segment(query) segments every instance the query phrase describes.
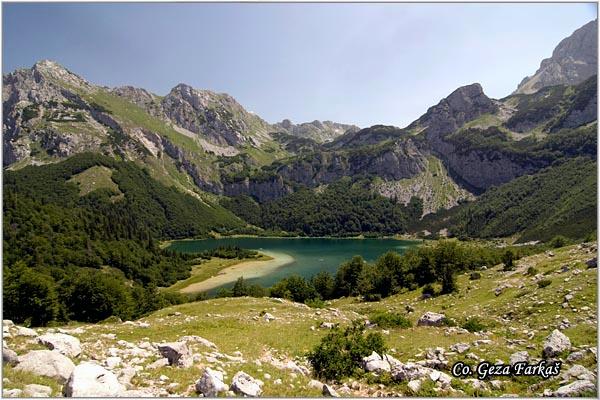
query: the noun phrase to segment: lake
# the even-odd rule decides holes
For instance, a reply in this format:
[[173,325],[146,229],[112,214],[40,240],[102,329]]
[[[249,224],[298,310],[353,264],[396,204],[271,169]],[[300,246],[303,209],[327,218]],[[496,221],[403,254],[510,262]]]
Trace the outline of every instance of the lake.
[[[376,260],[382,254],[391,250],[401,253],[412,247],[417,246],[421,242],[392,239],[346,239],[324,238],[278,238],[240,237],[233,238],[175,241],[167,248],[181,252],[198,252],[222,246],[233,246],[260,251],[276,258],[280,256],[284,262],[267,270],[265,275],[247,279],[249,283],[255,283],[267,287],[288,276],[295,274],[308,278],[323,270],[335,274],[340,264],[350,259],[355,255],[359,255],[369,262]],[[225,287],[232,286],[229,282]]]

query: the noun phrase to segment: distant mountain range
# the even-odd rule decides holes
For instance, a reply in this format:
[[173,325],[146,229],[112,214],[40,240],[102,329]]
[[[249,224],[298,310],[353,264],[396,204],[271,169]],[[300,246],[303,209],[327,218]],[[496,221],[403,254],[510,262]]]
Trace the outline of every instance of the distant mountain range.
[[[3,161],[6,168],[17,171],[27,165],[54,163],[81,153],[98,153],[120,160],[131,161],[148,170],[152,178],[216,206],[224,196],[233,197],[247,196],[259,207],[305,189],[320,193],[330,184],[347,179],[366,188],[375,196],[386,198],[405,206],[415,200],[421,202],[421,214],[426,215],[473,201],[491,188],[504,185],[524,175],[531,175],[578,157],[596,163],[597,81],[597,21],[592,21],[576,31],[557,46],[551,58],[544,60],[534,76],[523,79],[514,94],[502,99],[490,99],[477,83],[458,88],[405,128],[381,125],[364,128],[329,121],[294,124],[288,120],[273,124],[246,110],[231,96],[178,84],[165,96],[158,96],[144,89],[129,86],[109,88],[94,85],[55,62],[42,60],[29,69],[21,69],[3,76]],[[468,233],[477,236],[475,228]]]

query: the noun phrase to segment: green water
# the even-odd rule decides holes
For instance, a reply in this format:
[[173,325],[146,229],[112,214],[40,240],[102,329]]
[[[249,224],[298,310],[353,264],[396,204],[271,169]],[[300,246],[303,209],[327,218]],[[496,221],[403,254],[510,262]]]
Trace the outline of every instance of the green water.
[[197,252],[221,246],[237,246],[241,248],[267,251],[286,254],[292,257],[293,261],[262,277],[248,280],[251,283],[255,283],[267,287],[285,277],[295,274],[308,278],[323,270],[335,274],[340,264],[350,259],[355,255],[359,255],[369,262],[373,261],[384,253],[391,250],[402,253],[421,242],[390,239],[343,239],[321,238],[267,238],[243,237],[241,238],[228,238],[173,242],[168,249],[183,252]]

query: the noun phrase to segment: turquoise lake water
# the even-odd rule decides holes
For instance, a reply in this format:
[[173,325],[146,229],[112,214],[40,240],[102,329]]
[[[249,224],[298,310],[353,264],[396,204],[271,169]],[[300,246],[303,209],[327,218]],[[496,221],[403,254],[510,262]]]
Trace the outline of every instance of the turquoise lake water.
[[267,275],[247,281],[251,283],[256,283],[266,287],[270,286],[284,277],[296,274],[309,278],[321,271],[327,271],[334,274],[341,263],[351,259],[355,255],[360,255],[367,261],[372,262],[384,253],[391,250],[402,253],[421,242],[390,239],[344,239],[322,238],[270,238],[243,237],[239,238],[229,238],[183,241],[177,241],[170,244],[169,249],[182,252],[197,252],[223,246],[238,246],[242,248],[275,253],[286,254],[293,257],[293,261],[276,269]]

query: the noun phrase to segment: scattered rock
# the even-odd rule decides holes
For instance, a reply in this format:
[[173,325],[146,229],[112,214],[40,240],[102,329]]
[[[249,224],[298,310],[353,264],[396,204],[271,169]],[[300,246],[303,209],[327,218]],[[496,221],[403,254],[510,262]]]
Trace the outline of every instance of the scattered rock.
[[596,385],[589,381],[579,380],[569,384],[561,387],[551,394],[555,397],[577,397],[584,393],[597,390]]
[[263,315],[263,319],[267,322],[270,322],[271,320],[275,320],[275,318],[272,314],[268,313],[266,313]]
[[571,348],[571,343],[568,337],[558,330],[556,329],[544,340],[543,347],[543,354],[545,358],[553,357]]
[[214,370],[210,368],[206,368],[203,373],[200,379],[196,382],[195,386],[197,393],[202,393],[206,397],[216,397],[219,393],[223,392],[227,392],[229,388],[223,381],[223,373],[219,371]]
[[331,329],[335,328],[335,326],[336,324],[329,322],[322,322],[320,326],[320,328]]
[[511,366],[517,363],[518,362],[528,362],[529,360],[529,353],[526,351],[518,351],[520,352],[513,353],[510,357],[510,358],[509,362]]
[[308,385],[309,388],[318,390],[322,392],[324,384],[321,382],[317,380],[311,379]]
[[32,329],[25,327],[17,327],[16,334],[16,336],[36,337],[38,336],[38,333],[33,329]]
[[65,383],[70,377],[75,366],[71,360],[57,351],[43,350],[35,350],[18,357],[18,364],[15,369],[29,372],[33,374],[47,377],[56,380],[60,383]]
[[60,333],[48,333],[38,337],[38,342],[42,344],[51,350],[54,350],[68,357],[78,357],[81,353],[81,345],[79,340],[75,337],[66,334]]
[[590,371],[581,365],[574,365],[562,374],[565,379],[569,379],[574,378],[581,380],[595,381],[595,375]]
[[217,350],[217,346],[212,342],[202,337],[195,335],[191,335],[189,336],[184,336],[178,339],[178,341],[187,342],[192,342],[199,343],[204,346]]
[[340,397],[340,396],[333,387],[327,384],[323,384],[322,392],[323,396],[330,397]]
[[587,261],[586,260],[586,264],[588,268],[597,268],[597,257],[595,257],[591,259]]
[[9,365],[13,366],[17,365],[19,361],[17,353],[10,349],[6,347],[3,347],[2,350],[3,363],[9,364]]
[[585,355],[585,351],[578,351],[572,353],[567,357],[566,361],[571,363],[583,359]]
[[52,388],[49,387],[44,385],[34,384],[29,384],[24,387],[24,395],[27,397],[50,397],[52,393]]
[[426,312],[425,314],[420,317],[418,321],[417,326],[440,326],[442,325],[446,315],[433,312]]
[[9,398],[13,398],[22,397],[22,390],[20,389],[3,389],[2,393],[2,397]]
[[125,389],[119,382],[114,374],[97,364],[90,362],[83,362],[75,367],[63,390],[66,397],[115,397],[125,390]]
[[105,361],[106,366],[108,369],[112,369],[119,366],[120,365],[122,361],[121,357],[108,357]]
[[262,386],[262,382],[253,378],[249,375],[242,371],[238,371],[233,377],[232,382],[230,389],[235,393],[250,397],[257,397],[261,395],[262,391],[261,386]]
[[457,343],[453,345],[450,348],[451,351],[455,351],[460,354],[464,353],[470,349],[470,345],[465,343]]
[[391,371],[391,367],[388,361],[383,359],[380,355],[375,352],[371,352],[373,353],[369,356],[363,358],[362,363],[364,369],[368,372],[377,372],[375,373],[389,372]]
[[159,345],[158,349],[162,356],[167,358],[170,366],[171,365],[177,366],[185,368],[191,367],[193,364],[193,360],[190,352],[185,342],[173,342],[171,343],[164,343]]
[[410,381],[407,386],[413,393],[417,393],[421,388],[422,383],[421,380],[416,379]]
[[147,366],[146,368],[149,369],[156,369],[164,367],[168,365],[169,365],[169,360],[166,358],[160,358]]

